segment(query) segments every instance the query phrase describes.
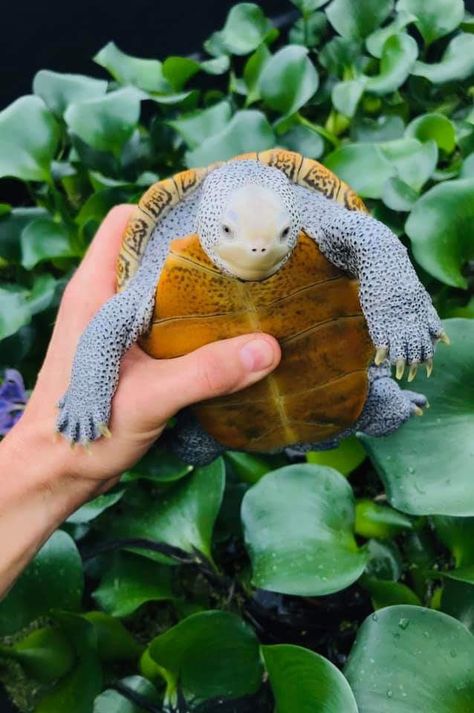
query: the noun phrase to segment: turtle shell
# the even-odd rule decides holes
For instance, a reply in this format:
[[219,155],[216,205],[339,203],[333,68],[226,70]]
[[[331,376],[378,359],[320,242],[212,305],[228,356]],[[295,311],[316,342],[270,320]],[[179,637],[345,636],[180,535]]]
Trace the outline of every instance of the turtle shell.
[[[335,436],[353,425],[362,411],[368,393],[368,367],[374,358],[374,350],[358,298],[358,283],[328,261],[311,238],[302,231],[291,256],[279,271],[263,281],[242,281],[221,272],[202,249],[198,234],[173,240],[157,286],[154,313],[150,330],[139,342],[146,352],[156,358],[170,358],[182,355],[213,341],[256,331],[268,332],[278,339],[282,349],[282,359],[276,370],[262,381],[234,394],[199,403],[193,409],[201,425],[225,447],[259,452],[277,450],[292,444],[319,442]],[[192,190],[203,180],[209,168],[181,173],[150,188],[143,198],[125,233],[121,256],[126,262],[125,270],[118,265],[118,289],[122,288],[137,268],[141,254],[157,220],[187,192]],[[320,164],[292,152],[273,150],[257,154],[243,154],[236,159],[257,159],[283,170],[290,180],[320,192],[352,209],[366,210],[361,200],[348,186]]]

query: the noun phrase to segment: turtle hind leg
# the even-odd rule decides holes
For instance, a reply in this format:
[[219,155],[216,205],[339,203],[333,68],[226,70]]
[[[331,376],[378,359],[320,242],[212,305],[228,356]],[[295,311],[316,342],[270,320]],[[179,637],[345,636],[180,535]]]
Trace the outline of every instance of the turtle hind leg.
[[370,386],[367,400],[360,418],[354,429],[374,437],[390,435],[414,415],[422,416],[423,408],[427,406],[427,400],[425,396],[414,391],[402,390],[397,383],[390,376],[390,371],[387,366],[373,367],[369,371]]
[[203,429],[192,412],[187,410],[179,414],[177,424],[170,434],[170,444],[172,449],[177,456],[186,463],[196,466],[203,466],[208,464],[216,458],[224,453],[225,449],[221,444]]

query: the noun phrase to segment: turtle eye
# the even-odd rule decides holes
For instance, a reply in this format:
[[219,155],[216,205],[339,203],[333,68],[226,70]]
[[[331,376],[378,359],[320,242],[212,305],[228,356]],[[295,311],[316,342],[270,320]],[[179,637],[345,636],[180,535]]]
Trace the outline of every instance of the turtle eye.
[[222,228],[223,232],[229,237],[232,237],[232,231],[230,227],[228,225],[224,224],[223,223]]
[[280,237],[282,240],[288,237],[290,230],[290,226],[286,226],[282,231],[280,235]]

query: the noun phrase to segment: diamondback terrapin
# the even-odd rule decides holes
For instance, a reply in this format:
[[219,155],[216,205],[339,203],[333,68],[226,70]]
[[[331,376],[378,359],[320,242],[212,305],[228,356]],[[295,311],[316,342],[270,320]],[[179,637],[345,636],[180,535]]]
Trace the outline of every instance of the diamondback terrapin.
[[206,463],[226,448],[273,453],[288,447],[298,451],[331,447],[347,434],[358,430],[376,436],[390,434],[427,403],[422,395],[400,388],[390,375],[391,363],[400,379],[408,362],[410,382],[422,362],[430,374],[436,339],[447,339],[429,296],[417,278],[405,248],[387,226],[369,216],[361,199],[342,181],[322,165],[293,152],[277,149],[239,156],[207,168],[184,171],[153,185],[143,196],[126,229],[117,267],[118,293],[102,307],[83,333],[75,356],[69,388],[60,403],[57,429],[72,441],[85,443],[100,437],[108,423],[122,355],[136,340],[154,358],[178,357],[210,341],[255,331],[271,332],[281,342],[283,358],[276,370],[262,381],[238,393],[199,404],[180,415],[174,432],[176,450],[186,461]]

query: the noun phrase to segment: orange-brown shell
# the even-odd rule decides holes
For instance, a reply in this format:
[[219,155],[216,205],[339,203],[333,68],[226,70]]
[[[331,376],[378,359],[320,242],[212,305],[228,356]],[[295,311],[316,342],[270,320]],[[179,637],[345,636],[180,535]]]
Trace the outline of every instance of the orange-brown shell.
[[[262,381],[238,393],[199,404],[194,410],[202,426],[227,448],[255,451],[269,451],[300,442],[318,442],[332,437],[352,426],[361,413],[368,391],[368,367],[373,359],[374,352],[358,298],[358,283],[333,266],[322,254],[313,240],[302,232],[290,258],[278,272],[261,282],[246,282],[221,273],[203,251],[197,235],[178,237],[172,244],[157,286],[154,315],[150,331],[139,343],[154,358],[169,358],[185,354],[212,341],[257,331],[273,334],[282,346],[282,360],[276,370]],[[157,221],[184,196],[200,184],[212,167],[187,171],[152,186],[143,197],[126,230],[118,265],[118,289],[122,289],[137,269],[141,255]],[[322,165],[293,152],[275,149],[255,154],[244,154],[233,159],[255,159],[280,169],[294,182],[320,192],[353,210],[366,210],[362,201],[347,185]]]
[[173,241],[157,288],[154,318],[150,331],[140,344],[155,358],[170,358],[184,354],[212,341],[255,331],[271,333],[278,339],[282,348],[282,361],[275,371],[262,381],[238,393],[204,402],[194,408],[197,417],[206,430],[227,448],[268,451],[299,442],[316,442],[334,436],[352,425],[360,414],[366,399],[368,386],[367,368],[373,357],[373,348],[359,304],[357,283],[332,265],[322,254],[312,239],[302,233],[292,256],[278,272],[262,282],[245,282],[223,274],[212,263],[202,249],[197,234]]

